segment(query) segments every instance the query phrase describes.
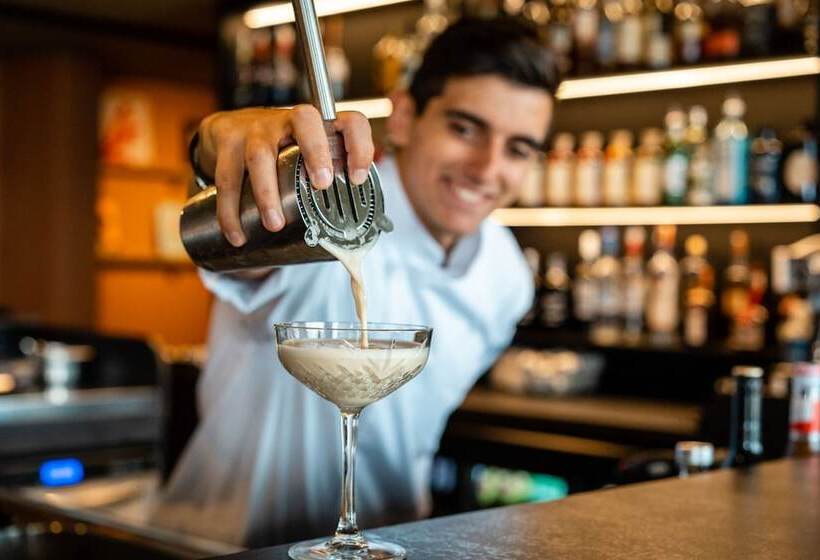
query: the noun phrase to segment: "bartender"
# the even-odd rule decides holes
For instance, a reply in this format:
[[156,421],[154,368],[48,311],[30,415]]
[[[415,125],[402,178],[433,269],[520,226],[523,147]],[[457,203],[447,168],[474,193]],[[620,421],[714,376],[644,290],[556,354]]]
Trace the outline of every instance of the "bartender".
[[[544,146],[552,115],[557,78],[549,51],[539,44],[536,31],[521,21],[507,19],[458,21],[433,40],[407,90],[393,94],[393,111],[385,125],[392,154],[378,162],[386,213],[396,228],[381,237],[364,261],[368,307],[372,321],[424,324],[435,328],[427,367],[414,381],[366,409],[360,420],[357,462],[357,500],[361,527],[371,527],[418,519],[430,513],[430,470],[446,421],[479,377],[507,346],[533,298],[532,276],[510,231],[487,218],[493,210],[509,205]],[[324,535],[337,521],[341,480],[338,463],[341,445],[336,408],[288,375],[277,359],[271,327],[274,322],[301,320],[357,321],[347,273],[337,261],[262,270],[242,275],[201,272],[204,283],[216,296],[211,317],[208,360],[197,390],[201,421],[163,493],[155,521],[172,529],[247,546],[258,546]],[[331,183],[331,160],[321,118],[315,108],[304,104],[289,110],[255,108],[212,114],[201,123],[198,158],[203,170],[216,178],[219,223],[227,239],[237,247],[246,241],[239,219],[239,196],[243,173],[247,171],[265,227],[275,233],[284,227],[275,173],[277,150],[295,141],[301,147],[313,185],[324,189]],[[341,112],[335,124],[345,138],[351,181],[363,183],[374,152],[370,126],[362,114]]]

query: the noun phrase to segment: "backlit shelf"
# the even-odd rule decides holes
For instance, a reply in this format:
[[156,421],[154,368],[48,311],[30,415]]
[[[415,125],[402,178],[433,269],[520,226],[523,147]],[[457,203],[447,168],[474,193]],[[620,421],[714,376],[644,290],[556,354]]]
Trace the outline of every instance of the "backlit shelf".
[[640,225],[674,224],[679,225],[735,224],[798,223],[812,223],[820,220],[820,207],[814,204],[761,204],[757,205],[690,207],[636,207],[590,208],[512,208],[495,210],[492,217],[503,225],[514,227],[552,227],[571,226]]
[[[816,75],[820,74],[820,57],[810,56],[802,56],[727,64],[717,64],[658,71],[639,72],[598,77],[566,79],[559,86],[556,96],[559,100],[570,100],[636,93],[643,93],[719,85]],[[388,117],[392,111],[392,104],[388,98],[372,98],[337,102],[337,110],[358,110],[371,119]]]

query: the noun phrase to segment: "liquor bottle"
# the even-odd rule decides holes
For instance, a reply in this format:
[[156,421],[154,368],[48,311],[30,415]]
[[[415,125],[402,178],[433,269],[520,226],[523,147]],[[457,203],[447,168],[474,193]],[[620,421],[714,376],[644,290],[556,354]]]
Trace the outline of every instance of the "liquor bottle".
[[625,254],[623,261],[623,295],[622,299],[623,307],[623,340],[625,344],[639,344],[643,328],[643,318],[645,310],[646,286],[646,280],[643,263],[643,254],[646,234],[643,226],[630,226],[626,228],[624,236]]
[[254,48],[252,31],[240,25],[235,37],[234,54],[234,62],[236,81],[232,97],[233,108],[243,108],[251,105],[253,101],[253,66]]
[[755,2],[744,6],[742,10],[741,54],[745,57],[764,57],[771,55],[772,37],[772,30],[774,26],[775,10],[772,2]]
[[617,44],[618,30],[623,13],[619,0],[602,0],[602,15],[600,19],[596,49],[596,60],[599,71],[603,73],[611,73],[616,69],[618,61],[617,52]]
[[757,264],[750,267],[748,296],[746,305],[734,319],[731,325],[729,340],[729,347],[736,350],[759,351],[765,343],[765,325],[768,318],[768,312],[763,303],[768,283],[766,271]]
[[539,207],[543,206],[545,201],[544,184],[544,159],[540,157],[531,164],[519,191],[518,205],[522,207]]
[[605,206],[625,206],[629,204],[630,186],[633,161],[632,143],[633,139],[631,131],[621,129],[612,132],[605,153],[603,198]]
[[705,238],[698,234],[686,238],[685,247],[687,255],[681,262],[684,296],[683,335],[684,341],[688,346],[699,347],[704,345],[708,338],[710,330],[710,310],[715,301],[714,288],[714,270],[706,258],[708,244]]
[[543,286],[542,285],[542,277],[540,272],[541,258],[539,251],[532,247],[527,247],[523,249],[523,254],[532,274],[535,290],[533,301],[531,307],[518,324],[525,326],[534,325],[540,314],[539,308]]
[[809,13],[810,2],[799,0],[776,0],[775,5],[776,20],[777,24],[774,33],[774,48],[775,54],[792,54],[803,52],[804,46],[804,32],[803,23]]
[[579,75],[590,74],[596,72],[596,51],[600,20],[600,12],[597,0],[573,0],[574,8],[572,27],[574,39],[573,58],[574,72]]
[[590,336],[595,343],[601,345],[613,345],[619,341],[621,333],[621,303],[622,289],[621,264],[618,256],[619,242],[618,229],[614,227],[602,227],[601,232],[602,254],[592,265],[592,274],[598,300],[596,317],[591,327]]
[[663,140],[663,132],[656,128],[651,128],[641,131],[641,142],[636,154],[633,177],[632,194],[632,202],[639,206],[656,206],[661,204],[663,200],[663,171],[664,167]]
[[601,237],[597,231],[589,229],[583,231],[579,237],[579,254],[581,258],[576,267],[576,275],[573,285],[573,308],[576,319],[583,323],[590,323],[596,318],[598,301],[597,289],[592,272],[592,267],[600,255],[601,249]]
[[715,127],[713,145],[715,166],[714,187],[717,203],[738,204],[745,204],[748,200],[748,130],[746,124],[742,121],[746,108],[745,103],[741,97],[735,94],[731,94],[725,100],[722,107],[723,118]]
[[575,179],[575,201],[578,206],[587,207],[600,206],[602,201],[603,137],[599,131],[587,131],[581,137],[581,143],[577,155]]
[[569,0],[551,0],[550,19],[547,27],[548,35],[548,44],[553,54],[556,66],[561,76],[566,76],[572,72],[572,51],[573,43],[572,10],[569,4]]
[[790,132],[783,154],[783,160],[781,178],[783,200],[787,202],[798,202],[811,203],[818,201],[818,170],[817,166],[818,156],[817,138],[813,130],[809,126],[805,125]]
[[820,454],[820,363],[796,363],[793,368],[790,383],[790,410],[788,455],[795,457],[807,457]]
[[771,254],[771,277],[772,289],[777,302],[777,310],[781,320],[776,329],[776,334],[780,350],[781,359],[788,362],[798,362],[810,360],[810,350],[811,338],[814,332],[814,314],[810,303],[806,295],[805,283],[799,281],[796,268],[793,264],[792,255],[790,248],[782,245],[773,247]]
[[575,140],[571,133],[560,133],[555,136],[552,149],[548,154],[546,160],[545,178],[546,202],[548,206],[562,207],[571,206],[573,201],[573,187],[575,163],[574,144]]
[[[294,62],[294,51],[296,39],[296,33],[292,25],[281,25],[274,28],[273,38],[274,42],[274,50],[267,105],[274,106],[284,106],[292,104],[298,99],[297,86],[299,82],[299,73]],[[303,98],[309,98],[309,94],[305,94]]]
[[273,45],[274,35],[272,29],[254,29],[251,36],[253,53],[251,65],[252,71],[251,98],[251,105],[258,106],[272,105],[270,91],[273,85],[274,76],[273,61]]
[[344,31],[344,20],[342,16],[332,16],[324,19],[324,26],[323,37],[328,76],[335,101],[345,97],[351,72],[351,65],[342,47]]
[[550,328],[560,327],[566,324],[569,317],[569,300],[570,282],[567,270],[566,259],[562,253],[555,252],[548,255],[546,271],[543,284],[544,288],[542,293],[540,306],[541,316],[541,324]]
[[740,7],[730,0],[718,0],[717,2],[709,0],[703,4],[706,9],[706,18],[709,23],[709,30],[704,38],[703,45],[704,57],[713,60],[728,60],[737,58],[740,53],[741,38]]
[[648,288],[646,306],[646,324],[652,340],[657,343],[666,344],[673,340],[680,322],[680,300],[679,296],[680,274],[679,264],[674,256],[674,251],[676,232],[676,227],[672,225],[662,225],[656,227],[654,235],[656,251],[647,263]]
[[705,31],[705,25],[703,19],[703,10],[697,0],[684,0],[676,5],[674,10],[675,18],[675,38],[677,59],[683,64],[696,64],[700,62],[703,56],[702,47]]
[[817,56],[820,51],[820,2],[817,0],[810,0],[807,14],[803,22],[803,44],[805,53],[812,56]]
[[667,113],[665,118],[666,130],[666,139],[664,169],[664,197],[667,205],[680,205],[685,203],[689,160],[689,151],[685,141],[686,121],[686,115],[680,107],[673,107]]
[[616,34],[616,46],[618,66],[622,70],[628,71],[640,68],[643,60],[643,44],[642,5],[641,0],[622,0],[620,4],[622,11],[622,17],[618,24]]
[[687,204],[695,206],[706,206],[714,203],[714,195],[712,189],[712,181],[713,167],[707,129],[708,114],[705,108],[699,105],[693,105],[689,111],[689,122],[685,135],[690,154],[687,184],[688,191],[687,196]]
[[643,60],[646,67],[653,69],[662,69],[671,66],[673,59],[673,44],[672,35],[673,29],[672,2],[668,0],[645,0],[642,19],[644,43],[643,48]]
[[779,203],[781,190],[779,183],[779,176],[782,153],[782,143],[777,137],[775,130],[765,126],[760,131],[757,137],[752,141],[751,146],[750,176],[749,181],[752,200],[761,203]]
[[735,387],[731,400],[730,419],[730,436],[728,452],[723,464],[724,467],[734,468],[738,467],[742,468],[750,466],[761,461],[763,455],[762,434],[762,397],[763,371],[760,367],[748,366],[735,366],[732,370],[732,376]]
[[730,328],[749,305],[750,275],[749,256],[749,238],[745,230],[736,229],[730,232],[730,259],[729,264],[725,270],[721,300],[721,310]]

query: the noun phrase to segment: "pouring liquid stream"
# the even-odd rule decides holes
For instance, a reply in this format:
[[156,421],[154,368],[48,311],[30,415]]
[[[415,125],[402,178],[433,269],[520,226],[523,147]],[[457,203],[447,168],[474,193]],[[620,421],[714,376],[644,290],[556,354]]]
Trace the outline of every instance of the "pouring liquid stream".
[[355,249],[346,249],[322,239],[318,243],[339,261],[349,273],[350,277],[352,293],[355,304],[356,313],[362,328],[360,343],[360,348],[368,348],[367,326],[368,322],[367,313],[367,304],[364,280],[362,272],[362,262],[364,257],[370,250],[373,244],[371,243]]

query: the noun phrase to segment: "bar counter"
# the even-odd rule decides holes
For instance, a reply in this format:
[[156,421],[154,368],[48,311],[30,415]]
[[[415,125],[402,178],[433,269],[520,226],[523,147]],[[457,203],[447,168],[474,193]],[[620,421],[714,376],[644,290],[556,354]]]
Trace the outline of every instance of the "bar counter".
[[[504,507],[383,528],[368,532],[404,546],[408,551],[408,560],[510,560],[514,559],[609,560],[663,559],[668,560],[719,560],[728,559],[807,560],[820,558],[820,457],[808,459],[772,461],[744,471],[722,470],[680,479],[670,479],[575,495],[557,502]],[[289,546],[285,545],[221,557],[232,560],[285,560]]]

